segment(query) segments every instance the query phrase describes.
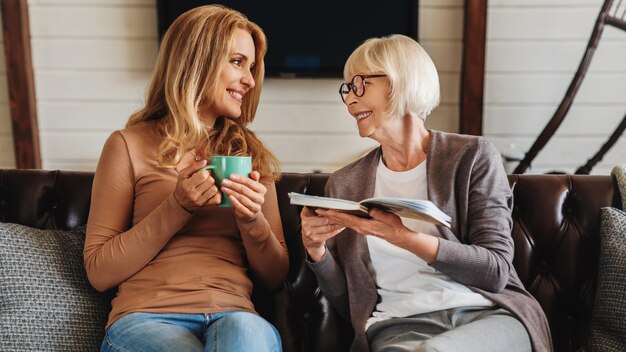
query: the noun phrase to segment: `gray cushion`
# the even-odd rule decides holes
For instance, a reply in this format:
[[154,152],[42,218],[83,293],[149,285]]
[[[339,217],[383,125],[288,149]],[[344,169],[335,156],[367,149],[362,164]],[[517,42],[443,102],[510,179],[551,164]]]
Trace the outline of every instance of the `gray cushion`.
[[626,213],[620,210],[606,207],[601,209],[601,250],[599,262],[598,284],[591,325],[591,332],[590,345],[592,351],[626,351]]
[[622,202],[622,209],[626,209],[626,166],[615,166],[612,170],[611,174],[612,174],[618,185],[620,191]]
[[53,230],[39,230],[16,224],[0,223],[0,351],[98,351],[104,334],[104,328],[110,308],[110,297],[93,289],[87,279],[83,264],[84,227],[69,231]]

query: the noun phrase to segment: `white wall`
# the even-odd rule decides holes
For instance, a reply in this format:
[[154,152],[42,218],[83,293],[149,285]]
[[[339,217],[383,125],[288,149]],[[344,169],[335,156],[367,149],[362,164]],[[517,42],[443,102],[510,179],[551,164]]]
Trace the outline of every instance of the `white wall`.
[[[49,169],[94,170],[104,138],[112,131],[122,127],[129,114],[140,106],[157,48],[156,33],[156,13],[154,0],[30,0],[29,6],[43,167]],[[564,93],[579,62],[601,4],[603,0],[490,0],[489,5],[485,97],[484,133],[506,155],[523,155],[552,115]],[[253,128],[278,155],[287,171],[333,170],[373,145],[357,137],[353,124],[336,96],[339,79],[267,79],[258,116]],[[538,173],[553,170],[572,172],[598,149],[626,112],[626,34],[609,28],[605,33],[574,106],[556,135],[536,160],[530,172]],[[429,127],[457,132],[463,12],[463,0],[420,0],[420,40],[433,57],[441,74],[443,103],[428,120]],[[0,59],[0,151],[0,167],[14,167],[5,68]],[[593,173],[608,173],[611,167],[626,160],[623,138]]]
[[[488,9],[487,54],[485,91],[484,134],[497,145],[503,154],[522,155],[529,148],[551,117],[563,97],[578,66],[603,1],[599,0],[490,0]],[[626,112],[626,33],[607,27],[572,108],[556,134],[534,161],[530,174],[556,170],[572,173],[594,155],[613,131]],[[623,136],[591,173],[608,174],[613,165],[626,163],[626,143]],[[623,2],[620,15],[626,6]]]
[[[43,169],[94,170],[104,141],[111,131],[122,128],[130,113],[140,107],[157,49],[155,0],[30,0],[29,7],[34,68]],[[375,143],[359,138],[352,120],[341,103],[337,92],[341,79],[266,79],[256,121],[252,127],[264,141],[278,156],[286,171],[332,171],[370,149]],[[458,125],[458,103],[462,32],[462,0],[421,0],[420,5],[420,36],[424,45],[431,53],[441,73],[442,89],[442,105],[431,115],[429,126],[455,132]],[[8,117],[1,115],[0,138],[9,139]]]

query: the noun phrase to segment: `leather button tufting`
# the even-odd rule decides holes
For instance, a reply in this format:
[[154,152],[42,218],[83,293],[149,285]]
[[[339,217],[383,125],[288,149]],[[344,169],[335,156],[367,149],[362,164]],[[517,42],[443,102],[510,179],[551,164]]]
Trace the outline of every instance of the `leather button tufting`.
[[311,318],[310,312],[309,314],[308,312],[303,314],[303,318],[305,321],[309,321]]

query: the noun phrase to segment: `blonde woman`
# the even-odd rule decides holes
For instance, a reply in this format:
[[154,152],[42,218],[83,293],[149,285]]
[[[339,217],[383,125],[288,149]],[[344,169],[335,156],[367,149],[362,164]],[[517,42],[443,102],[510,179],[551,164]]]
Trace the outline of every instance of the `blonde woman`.
[[355,50],[346,61],[340,95],[350,114],[355,120],[360,136],[374,139],[381,145],[364,157],[335,172],[328,180],[325,191],[329,196],[355,200],[376,196],[428,199],[453,218],[451,229],[413,220],[404,219],[383,210],[371,210],[372,219],[365,219],[334,211],[303,209],[301,214],[303,243],[308,253],[311,266],[325,295],[338,311],[351,322],[355,332],[351,351],[552,351],[548,322],[537,301],[526,291],[518,278],[512,263],[514,251],[511,233],[511,215],[512,195],[497,149],[483,138],[425,129],[424,120],[439,103],[439,83],[437,71],[429,56],[417,42],[405,36],[394,36],[370,39]]
[[[248,275],[249,271],[269,288],[275,288],[283,282],[288,269],[288,258],[281,225],[274,182],[280,173],[278,161],[246,126],[253,120],[258,103],[264,72],[265,36],[258,26],[236,11],[218,6],[204,6],[190,10],[177,19],[164,36],[144,107],[130,117],[125,129],[112,133],[106,142],[95,174],[84,254],[84,263],[90,282],[99,292],[118,287],[106,329],[101,351],[281,351],[281,340],[275,328],[257,314],[251,301],[252,281]],[[231,177],[219,191],[209,171],[195,172],[206,165],[211,155],[251,155],[254,170],[249,177]],[[233,204],[232,208],[217,207],[221,200],[220,191],[226,193]]]

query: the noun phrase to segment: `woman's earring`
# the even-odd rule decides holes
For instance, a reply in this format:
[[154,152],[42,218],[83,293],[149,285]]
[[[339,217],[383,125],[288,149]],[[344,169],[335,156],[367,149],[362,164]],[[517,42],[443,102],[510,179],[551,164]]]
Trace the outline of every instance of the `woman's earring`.
[[202,160],[202,157],[199,155],[195,155],[195,161],[197,162]]

